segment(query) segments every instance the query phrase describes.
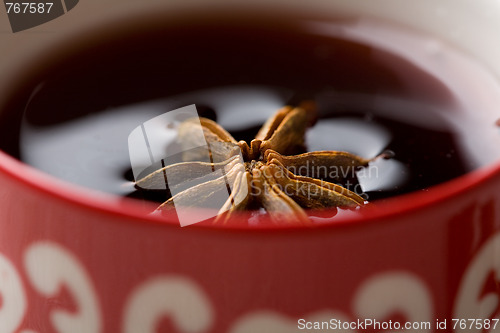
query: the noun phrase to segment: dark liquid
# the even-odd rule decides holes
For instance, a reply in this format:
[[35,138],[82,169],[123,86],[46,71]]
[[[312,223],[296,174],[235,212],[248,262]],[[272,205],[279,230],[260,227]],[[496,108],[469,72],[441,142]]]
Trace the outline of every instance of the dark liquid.
[[[461,93],[469,91],[469,81],[461,79],[462,58],[443,46],[430,43],[427,60],[421,45],[423,38],[398,31],[399,40],[390,47],[379,43],[386,27],[379,30],[347,23],[322,26],[313,24],[221,19],[217,18],[183,23],[159,23],[137,29],[134,33],[104,41],[94,41],[92,47],[79,50],[78,55],[59,62],[40,76],[26,91],[32,96],[16,106],[25,109],[23,119],[9,119],[11,126],[2,121],[1,148],[28,163],[60,178],[88,187],[125,196],[165,201],[166,193],[144,194],[134,190],[127,145],[127,136],[135,127],[160,114],[187,105],[196,104],[200,115],[216,120],[238,140],[251,140],[265,120],[283,105],[299,103],[302,99],[314,99],[319,106],[319,122],[307,132],[307,150],[346,150],[369,158],[389,149],[395,153],[393,160],[376,162],[378,173],[353,184],[351,190],[365,193],[370,201],[419,190],[444,182],[498,159],[500,138],[493,124],[497,117],[489,114],[482,100],[471,93],[464,97]],[[500,106],[500,89],[479,71],[474,84],[477,90],[495,92]],[[476,119],[476,109],[487,114],[469,127],[470,119]],[[404,57],[405,52],[412,55],[411,60]],[[431,68],[439,68],[439,73],[431,72]]]

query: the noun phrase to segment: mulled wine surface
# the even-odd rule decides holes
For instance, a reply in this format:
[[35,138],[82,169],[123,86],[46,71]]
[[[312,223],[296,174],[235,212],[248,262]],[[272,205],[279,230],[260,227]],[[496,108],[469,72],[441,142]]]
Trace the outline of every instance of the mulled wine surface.
[[312,99],[318,104],[319,120],[306,134],[306,151],[335,150],[348,151],[370,159],[387,149],[395,153],[391,160],[376,160],[366,172],[359,173],[356,180],[344,186],[370,200],[380,199],[414,191],[425,191],[431,186],[447,181],[499,159],[500,133],[495,123],[500,113],[500,87],[481,66],[437,40],[379,22],[341,22],[333,23],[299,22],[293,23],[221,19],[167,23],[138,28],[134,33],[93,43],[50,68],[32,85],[29,99],[25,99],[23,116],[15,127],[2,128],[2,149],[43,171],[73,183],[118,195],[161,201],[167,200],[166,193],[143,194],[134,189],[126,139],[132,130],[151,118],[186,105],[196,104],[199,115],[215,120],[238,140],[250,141],[267,118],[284,105],[295,105],[305,99]]

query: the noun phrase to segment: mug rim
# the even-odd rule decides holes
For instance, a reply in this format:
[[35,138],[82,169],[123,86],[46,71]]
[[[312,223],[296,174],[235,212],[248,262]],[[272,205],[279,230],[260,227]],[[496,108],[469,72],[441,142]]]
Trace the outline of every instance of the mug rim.
[[[301,231],[320,228],[336,228],[383,223],[392,219],[412,214],[422,209],[429,209],[438,204],[451,200],[471,189],[480,187],[496,177],[500,178],[500,160],[487,166],[481,167],[446,182],[429,187],[426,191],[416,191],[389,198],[377,204],[376,209],[370,209],[347,216],[334,217],[329,222],[314,224],[305,227],[300,225],[277,225],[265,222],[270,219],[266,216],[262,217],[264,223],[254,226],[240,224],[231,220],[250,219],[251,212],[240,212],[226,224],[222,225],[215,225],[202,222],[188,227],[215,230],[235,230],[256,231],[269,230],[284,231],[297,230]],[[95,212],[116,217],[125,217],[133,223],[147,223],[175,227],[179,226],[178,222],[168,216],[160,216],[148,214],[158,205],[149,202],[145,204],[136,199],[126,198],[77,185],[57,178],[35,168],[15,158],[0,150],[0,172],[21,186],[34,190],[43,198],[49,196],[63,204],[75,205],[81,208],[89,209]],[[327,208],[325,215],[331,214],[332,210]]]

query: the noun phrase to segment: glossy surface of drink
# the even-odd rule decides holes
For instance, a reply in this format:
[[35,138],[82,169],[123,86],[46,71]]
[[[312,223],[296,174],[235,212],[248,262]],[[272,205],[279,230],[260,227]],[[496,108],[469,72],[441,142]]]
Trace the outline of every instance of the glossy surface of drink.
[[[500,88],[481,66],[437,40],[379,22],[298,22],[294,24],[264,20],[258,22],[217,18],[185,23],[161,24],[120,39],[97,42],[76,57],[60,63],[43,77],[26,102],[18,133],[6,134],[20,138],[1,147],[31,165],[57,177],[84,186],[124,196],[143,197],[133,187],[126,139],[134,128],[157,115],[187,105],[196,104],[200,115],[216,120],[238,140],[251,140],[265,120],[283,105],[299,103],[302,99],[314,99],[318,105],[319,121],[307,132],[307,151],[326,150],[349,151],[365,157],[373,157],[388,149],[396,153],[392,161],[377,160],[368,174],[358,174],[358,180],[346,186],[370,200],[421,190],[457,177],[500,158],[500,134],[495,125],[495,115],[487,111],[500,103]],[[146,199],[165,201],[165,194],[156,194]]]

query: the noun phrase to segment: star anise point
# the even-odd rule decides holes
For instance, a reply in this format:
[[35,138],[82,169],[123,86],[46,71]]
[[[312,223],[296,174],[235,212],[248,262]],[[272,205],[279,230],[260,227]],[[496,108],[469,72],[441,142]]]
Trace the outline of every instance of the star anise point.
[[[311,222],[304,209],[346,208],[360,207],[366,203],[362,197],[346,188],[334,183],[327,173],[330,168],[342,168],[346,173],[365,166],[371,161],[346,152],[332,151],[317,151],[291,155],[303,149],[306,129],[316,121],[315,106],[313,102],[306,102],[297,107],[284,106],[267,120],[250,144],[245,141],[236,141],[232,135],[214,121],[204,118],[197,120],[186,120],[179,128],[179,142],[188,146],[199,146],[204,139],[210,147],[210,162],[201,161],[202,152],[188,151],[183,155],[183,162],[167,166],[150,174],[136,182],[137,187],[145,189],[154,182],[165,182],[165,175],[185,175],[188,181],[199,179],[203,182],[182,190],[160,205],[156,211],[168,210],[179,204],[195,208],[201,206],[222,187],[230,187],[230,195],[219,211],[214,223],[227,223],[235,212],[251,207],[259,207],[264,209],[276,224],[310,224]],[[223,176],[203,181],[203,171],[208,169],[221,171]],[[197,124],[201,124],[203,138],[196,136]]]

